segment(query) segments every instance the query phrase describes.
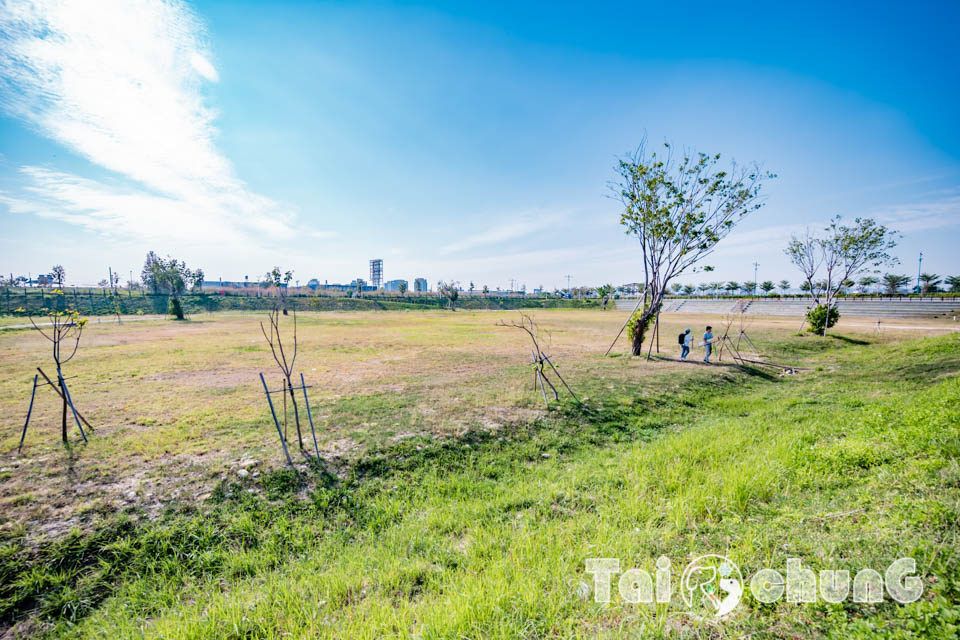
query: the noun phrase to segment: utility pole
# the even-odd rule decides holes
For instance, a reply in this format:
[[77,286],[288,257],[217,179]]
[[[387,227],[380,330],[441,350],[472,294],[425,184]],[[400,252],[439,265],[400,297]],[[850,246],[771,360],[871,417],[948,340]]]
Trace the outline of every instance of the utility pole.
[[918,272],[916,288],[916,293],[920,293],[921,289],[920,288],[920,278],[922,267],[922,258],[923,254],[920,251],[919,257],[918,268]]
[[757,283],[758,267],[758,262],[754,262],[753,265],[755,267],[755,271],[754,284],[755,285],[753,295],[757,297],[758,281]]

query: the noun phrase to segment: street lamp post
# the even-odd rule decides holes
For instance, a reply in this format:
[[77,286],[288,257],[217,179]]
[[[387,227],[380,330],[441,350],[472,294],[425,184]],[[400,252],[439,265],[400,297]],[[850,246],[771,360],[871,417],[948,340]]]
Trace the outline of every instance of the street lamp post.
[[921,292],[920,283],[920,279],[922,267],[922,259],[923,255],[921,251],[919,255],[918,268],[918,273],[916,287],[916,291],[918,294]]

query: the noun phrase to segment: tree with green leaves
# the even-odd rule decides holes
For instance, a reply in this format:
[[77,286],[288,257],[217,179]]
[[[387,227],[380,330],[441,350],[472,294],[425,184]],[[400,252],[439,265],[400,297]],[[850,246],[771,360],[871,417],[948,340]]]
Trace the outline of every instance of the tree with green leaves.
[[205,275],[203,270],[198,268],[192,271],[190,275],[189,281],[192,291],[197,292],[202,292],[203,283]]
[[761,207],[760,189],[764,181],[774,175],[761,171],[757,165],[742,167],[733,163],[727,168],[720,167],[720,154],[713,155],[691,152],[675,153],[668,142],[662,151],[651,149],[644,140],[635,152],[621,159],[616,166],[617,178],[611,188],[622,204],[621,224],[639,240],[643,259],[646,304],[632,342],[632,354],[640,355],[649,318],[657,318],[672,280],[689,269],[696,270],[696,264],[713,252],[718,242],[729,234],[744,217]]
[[731,295],[735,293],[740,290],[740,286],[739,282],[735,281],[729,281],[724,285],[724,289]]
[[778,283],[778,287],[781,291],[782,294],[786,294],[789,289],[790,289],[791,285],[789,281],[784,279]]
[[[801,237],[793,236],[784,251],[793,264],[799,268],[809,286],[809,292],[815,309],[821,306],[827,307],[828,312],[818,312],[818,316],[827,319],[820,333],[825,336],[834,314],[828,310],[835,306],[837,297],[852,278],[867,270],[877,270],[880,266],[895,264],[899,261],[889,253],[896,245],[897,233],[869,218],[856,218],[851,226],[843,223],[840,217],[836,215],[819,236],[812,235],[809,230]],[[825,277],[820,281],[813,280],[820,277]]]
[[398,289],[402,297],[403,296],[404,296],[408,288],[408,285],[406,281],[401,281],[398,285]]
[[[181,299],[187,288],[187,284],[194,281],[197,277],[196,272],[190,270],[185,263],[169,256],[165,259],[158,256],[152,251],[147,254],[142,276],[144,286],[151,288],[155,293],[169,296],[169,313],[179,320],[185,320]],[[202,271],[200,276],[202,280]]]
[[950,288],[950,292],[960,292],[960,276],[949,276],[944,279],[946,283]]
[[438,282],[438,291],[440,295],[447,298],[450,310],[455,312],[455,305],[459,295],[459,281],[454,281],[446,282],[442,280]]
[[885,293],[889,295],[895,295],[904,287],[909,283],[910,279],[907,275],[888,273],[883,276],[882,280],[884,285]]
[[859,279],[857,283],[859,289],[861,293],[867,293],[872,286],[876,285],[879,281],[878,277],[872,276],[864,276]]
[[288,315],[287,295],[289,284],[293,279],[293,271],[289,270],[282,273],[280,267],[274,265],[273,269],[265,274],[263,282],[269,287],[273,287],[280,300],[283,315]]
[[696,291],[696,287],[691,285],[684,285],[683,288],[683,293],[686,297],[691,295]]
[[757,283],[752,281],[748,281],[743,283],[742,288],[743,292],[748,295],[754,295],[757,289]]
[[601,300],[602,309],[606,310],[610,296],[613,294],[614,289],[611,284],[605,284],[598,287],[596,291]]
[[767,281],[761,282],[760,287],[764,294],[769,295],[776,287],[773,281]]
[[942,278],[938,274],[922,273],[919,277],[921,284],[921,293],[925,294],[938,291],[939,287],[942,282]]

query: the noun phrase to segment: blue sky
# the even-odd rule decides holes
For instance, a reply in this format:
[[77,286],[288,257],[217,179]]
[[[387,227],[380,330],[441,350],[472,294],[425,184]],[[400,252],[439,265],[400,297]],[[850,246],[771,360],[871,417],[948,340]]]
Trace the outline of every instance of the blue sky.
[[255,277],[275,264],[295,269],[297,279],[342,282],[366,275],[368,258],[382,257],[386,279],[424,277],[507,287],[511,278],[529,287],[574,284],[623,283],[642,278],[636,240],[622,234],[617,203],[606,196],[615,160],[645,137],[748,162],[756,161],[779,176],[765,189],[768,203],[717,248],[711,280],[751,280],[756,260],[761,279],[799,279],[781,253],[791,233],[819,227],[832,216],[874,216],[902,232],[899,272],[915,274],[917,253],[924,251],[924,271],[960,275],[956,246],[960,233],[960,53],[954,41],[960,20],[958,3],[808,3],[801,8],[737,3],[624,4],[168,2],[145,0],[55,3],[9,0],[0,22],[0,254],[0,271],[37,272],[61,261],[74,282],[97,282],[108,269],[137,273],[147,250],[182,257],[214,278]]

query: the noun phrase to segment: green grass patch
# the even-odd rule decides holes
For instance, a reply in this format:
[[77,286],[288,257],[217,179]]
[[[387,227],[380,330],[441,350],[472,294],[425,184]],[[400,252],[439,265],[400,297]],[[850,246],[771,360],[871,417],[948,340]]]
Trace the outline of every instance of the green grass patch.
[[[134,509],[91,534],[77,533],[48,546],[27,547],[21,534],[10,534],[0,547],[0,620],[9,623],[31,618],[35,633],[66,637],[518,638],[579,637],[955,637],[960,623],[960,526],[960,335],[891,346],[803,337],[762,346],[824,369],[781,378],[731,368],[724,376],[665,376],[659,392],[600,379],[586,383],[584,406],[568,401],[542,418],[440,440],[416,437],[374,447],[339,479],[318,466],[303,474],[281,471],[222,484],[205,506],[177,502],[153,522]],[[731,618],[717,626],[683,615],[678,593],[672,607],[614,602],[600,605],[580,592],[587,557],[613,557],[651,572],[657,556],[671,557],[674,583],[691,556],[720,552],[735,561],[747,577],[763,566],[784,570],[786,558],[799,558],[810,569],[885,569],[896,557],[914,557],[925,582],[925,596],[917,603],[762,605],[748,596]],[[404,413],[412,400],[399,393],[342,398],[330,409],[338,420]]]

